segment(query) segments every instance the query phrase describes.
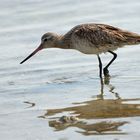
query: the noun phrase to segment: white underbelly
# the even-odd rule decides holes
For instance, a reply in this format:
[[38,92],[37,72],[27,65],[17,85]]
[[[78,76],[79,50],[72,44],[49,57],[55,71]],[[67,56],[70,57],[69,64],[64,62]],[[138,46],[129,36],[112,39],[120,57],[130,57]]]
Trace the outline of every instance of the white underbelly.
[[110,50],[111,51],[113,51],[117,49],[119,47],[115,45],[113,45],[109,44],[111,45],[99,45],[101,46],[95,45],[83,39],[79,39],[81,40],[74,38],[74,41],[72,41],[73,48],[83,53],[88,54],[97,54],[104,53]]
[[76,46],[75,49],[83,53],[88,54],[98,54],[99,53],[99,49],[95,48],[96,47],[83,46]]
[[114,45],[110,46],[105,45],[107,46],[97,46],[91,45],[93,46],[85,45],[75,45],[74,49],[75,49],[85,54],[96,54],[105,53],[110,50],[111,51],[113,51],[117,49],[119,47],[117,46],[112,46]]

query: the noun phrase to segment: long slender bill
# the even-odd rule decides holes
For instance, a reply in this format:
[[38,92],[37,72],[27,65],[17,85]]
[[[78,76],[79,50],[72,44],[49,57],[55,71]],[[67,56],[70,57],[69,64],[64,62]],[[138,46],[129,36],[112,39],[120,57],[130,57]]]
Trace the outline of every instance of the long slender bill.
[[43,49],[42,44],[40,44],[40,46],[35,50],[27,57],[21,62],[19,63],[21,64],[28,60],[30,58],[34,55],[39,51]]

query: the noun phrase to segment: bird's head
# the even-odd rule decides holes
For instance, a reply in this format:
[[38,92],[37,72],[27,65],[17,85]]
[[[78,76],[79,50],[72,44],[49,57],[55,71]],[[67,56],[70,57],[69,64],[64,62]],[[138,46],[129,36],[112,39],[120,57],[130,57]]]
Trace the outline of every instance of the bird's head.
[[45,33],[41,38],[41,42],[42,48],[55,48],[57,45],[58,39],[59,41],[60,36],[55,33],[47,32],[49,33]]
[[22,64],[23,63],[34,55],[39,51],[46,48],[53,48],[57,47],[57,43],[60,37],[60,36],[54,33],[48,32],[49,33],[45,33],[41,38],[41,43],[37,49],[36,49],[27,57],[21,62],[19,63]]

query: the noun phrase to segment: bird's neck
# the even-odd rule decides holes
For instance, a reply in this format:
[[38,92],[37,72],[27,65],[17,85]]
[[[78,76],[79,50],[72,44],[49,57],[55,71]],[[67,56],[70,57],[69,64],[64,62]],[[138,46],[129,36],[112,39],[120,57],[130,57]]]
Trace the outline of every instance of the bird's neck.
[[60,35],[56,41],[56,48],[67,49],[71,49],[71,44],[69,39],[65,38],[65,36],[61,35]]

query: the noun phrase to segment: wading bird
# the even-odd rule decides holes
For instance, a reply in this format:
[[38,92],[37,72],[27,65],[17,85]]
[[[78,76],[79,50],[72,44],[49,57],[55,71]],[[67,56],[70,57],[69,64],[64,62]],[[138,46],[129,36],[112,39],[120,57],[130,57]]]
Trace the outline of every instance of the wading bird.
[[[103,24],[95,24],[89,23],[91,24],[84,24],[78,25],[71,29],[70,31],[63,35],[57,35],[59,34],[49,32],[44,34],[41,39],[41,43],[38,48],[31,53],[28,57],[23,60],[20,64],[24,63],[27,60],[39,51],[46,48],[55,48],[70,49],[74,49],[79,51],[85,54],[96,54],[99,62],[99,74],[101,79],[102,77],[102,70],[105,76],[109,76],[109,73],[108,68],[116,58],[117,54],[113,52],[113,51],[126,45],[135,45],[140,43],[140,35],[139,35],[135,33],[120,29],[109,25]],[[113,57],[109,63],[102,69],[102,63],[99,55],[102,53],[106,53],[107,52],[112,53]]]

